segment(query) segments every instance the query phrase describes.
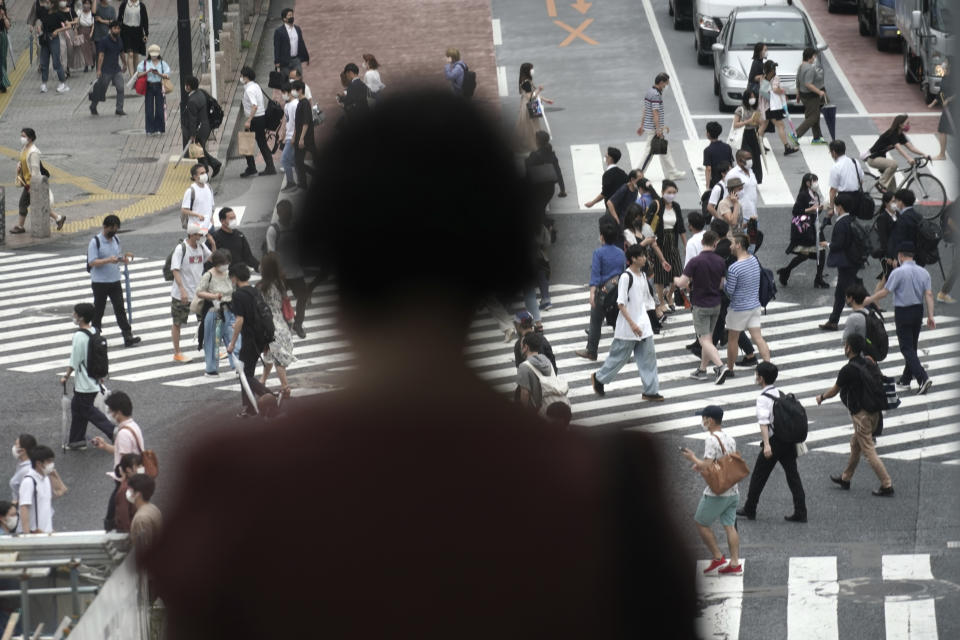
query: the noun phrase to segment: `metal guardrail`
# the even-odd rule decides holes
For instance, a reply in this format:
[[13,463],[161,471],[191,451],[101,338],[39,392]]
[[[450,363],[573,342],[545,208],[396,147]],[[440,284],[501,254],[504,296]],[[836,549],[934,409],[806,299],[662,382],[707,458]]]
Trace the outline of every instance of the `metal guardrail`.
[[[80,593],[98,593],[100,586],[80,586],[78,567],[82,564],[82,559],[77,557],[36,560],[5,562],[0,562],[0,572],[15,572],[19,570],[20,590],[0,590],[0,597],[20,596],[21,604],[20,619],[23,632],[23,638],[31,637],[30,596],[53,596],[70,594],[72,598],[72,613],[71,617],[75,622],[82,615],[80,599]],[[63,567],[68,567],[70,572],[70,587],[39,588],[29,589],[29,580],[49,575],[50,571]],[[29,570],[43,568],[51,570],[40,575]]]

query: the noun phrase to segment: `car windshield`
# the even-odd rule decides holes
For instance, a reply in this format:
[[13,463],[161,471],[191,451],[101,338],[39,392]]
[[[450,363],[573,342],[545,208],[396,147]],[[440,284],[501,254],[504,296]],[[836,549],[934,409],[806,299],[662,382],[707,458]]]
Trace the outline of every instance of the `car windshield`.
[[948,3],[941,0],[931,0],[930,5],[930,25],[933,30],[944,32],[949,31],[948,26],[952,21],[952,13]]
[[733,27],[730,49],[737,50],[752,50],[756,43],[763,42],[771,49],[781,48],[790,49],[802,49],[811,45],[804,23],[801,19],[794,18],[778,19],[745,19],[737,18]]

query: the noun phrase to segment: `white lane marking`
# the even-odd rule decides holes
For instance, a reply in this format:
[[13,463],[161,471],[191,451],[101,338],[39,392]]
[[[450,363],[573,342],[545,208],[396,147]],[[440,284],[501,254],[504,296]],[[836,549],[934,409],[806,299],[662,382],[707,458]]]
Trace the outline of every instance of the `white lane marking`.
[[[582,208],[585,202],[592,200],[595,196],[601,192],[603,170],[603,156],[599,144],[589,144],[585,145],[570,145],[576,188],[577,206]],[[590,209],[602,209],[603,205],[602,200]]]
[[492,19],[493,44],[496,46],[502,45],[501,19]]
[[[863,115],[867,115],[867,109],[860,99],[853,88],[846,75],[831,49],[827,48],[824,52],[820,52],[828,61],[842,87],[847,94],[852,104],[858,113]],[[827,42],[819,31],[813,19],[810,17],[810,24],[817,42]],[[807,14],[809,18],[809,13],[804,6],[802,0],[794,0],[794,5],[799,8]]]
[[[644,177],[652,182],[658,194],[661,189],[661,184],[665,176],[661,160],[659,155],[653,155],[644,173]],[[645,149],[646,145],[644,141],[631,141],[626,143],[627,148],[630,161],[631,169],[640,169],[645,161],[646,157]]]
[[[876,445],[877,450],[899,445],[919,440],[925,441],[960,434],[960,425],[955,424],[929,428],[903,433],[896,434],[887,436],[885,420],[883,436],[878,439]],[[832,446],[822,447],[815,450],[833,453],[844,453],[849,451],[849,446],[842,444]],[[926,420],[925,414],[915,414],[918,419]]]
[[[806,163],[808,172],[817,175],[820,185],[820,191],[827,197],[829,190],[829,175],[834,163],[832,159],[827,145],[814,145],[806,143],[800,145],[801,152]],[[796,188],[799,189],[799,180]]]
[[[931,598],[913,601],[909,596],[886,596],[884,604],[886,640],[937,640],[938,636],[935,607],[935,601]],[[882,560],[882,575],[884,580],[898,580],[921,581],[933,580],[929,554],[905,554],[903,555],[883,555]]]
[[[782,172],[776,156],[772,150],[762,154],[762,159],[753,158],[754,163],[763,161],[763,182],[758,185],[758,190],[763,200],[763,204],[768,206],[777,205],[793,205],[795,197]],[[787,158],[786,162],[793,162],[792,158]]]
[[837,560],[835,556],[825,557],[791,557],[789,563],[787,618],[787,638],[801,640],[835,640],[839,639],[838,620],[838,602],[839,584],[837,580]]
[[[662,58],[664,70],[671,78],[670,89],[675,94],[681,118],[685,128],[687,139],[696,139],[697,135],[684,94],[683,87],[670,56],[668,48],[662,34],[652,5],[651,0],[643,0],[644,10],[658,50]],[[652,65],[647,65],[647,69],[652,70]],[[648,80],[652,84],[653,77]],[[642,115],[642,106],[641,112],[638,116]]]
[[498,93],[500,97],[506,97],[508,94],[508,85],[506,67],[501,65],[497,67],[497,71]]
[[886,454],[885,457],[901,460],[917,460],[923,458],[950,454],[960,451],[960,442],[952,442],[943,444],[912,449]]
[[[901,113],[866,113],[862,114],[856,113],[838,113],[836,118],[882,118],[886,117],[893,118]],[[715,119],[719,121],[725,118],[729,118],[732,116],[726,116],[714,113],[715,114],[700,114],[690,115],[693,120],[706,119],[711,120]],[[939,117],[941,112],[912,112],[906,114],[912,118],[921,117]],[[799,112],[792,115],[800,116]]]
[[[744,580],[743,573],[736,575],[724,575],[713,573],[705,576],[703,572],[709,565],[710,560],[698,560],[696,568],[697,591],[705,604],[697,621],[701,637],[719,640],[737,640],[739,635],[742,607]],[[740,562],[746,572],[745,564],[741,558]]]
[[705,171],[703,164],[703,151],[710,141],[699,139],[697,140],[684,140],[683,144],[697,187],[697,192],[698,196],[707,190]]

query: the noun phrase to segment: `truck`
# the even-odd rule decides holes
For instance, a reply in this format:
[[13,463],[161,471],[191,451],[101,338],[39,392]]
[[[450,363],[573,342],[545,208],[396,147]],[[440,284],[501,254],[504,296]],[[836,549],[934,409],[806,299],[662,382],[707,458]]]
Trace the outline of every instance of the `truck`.
[[896,0],[896,21],[903,43],[902,47],[904,76],[907,83],[919,83],[927,102],[931,102],[940,91],[940,84],[944,75],[949,44],[951,19],[952,12],[955,8],[955,0]]

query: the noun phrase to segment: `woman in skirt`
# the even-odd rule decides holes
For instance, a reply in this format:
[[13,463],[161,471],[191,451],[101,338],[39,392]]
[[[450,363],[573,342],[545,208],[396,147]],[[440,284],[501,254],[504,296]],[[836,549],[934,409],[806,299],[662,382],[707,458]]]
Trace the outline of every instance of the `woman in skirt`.
[[118,20],[121,26],[121,37],[125,54],[128,73],[130,77],[134,76],[140,56],[146,56],[146,44],[149,33],[149,27],[147,9],[141,0],[123,0],[118,9]]
[[86,72],[95,67],[95,59],[96,51],[93,36],[95,19],[92,8],[92,0],[83,0],[78,16],[78,22],[73,35],[74,47],[71,53],[70,65],[73,69],[83,67],[83,71]]
[[674,286],[674,277],[682,273],[682,262],[679,246],[686,246],[686,236],[681,209],[675,200],[678,189],[676,183],[668,179],[662,182],[662,196],[653,202],[647,215],[648,221],[657,238],[657,245],[662,252],[663,260],[654,266],[654,282],[659,300],[658,315],[676,310],[673,300]]
[[830,288],[823,278],[826,251],[818,246],[818,233],[820,241],[824,238],[819,222],[819,217],[824,208],[822,196],[818,188],[818,177],[814,174],[808,173],[804,175],[793,209],[790,230],[790,242],[786,250],[788,254],[794,254],[792,261],[785,267],[777,270],[780,282],[783,286],[787,286],[791,271],[807,260],[816,260],[817,268],[813,286],[819,288]]
[[289,398],[291,389],[286,374],[286,368],[296,360],[293,353],[292,333],[283,316],[282,307],[287,288],[276,254],[271,252],[266,254],[260,263],[261,281],[256,285],[271,310],[274,320],[274,339],[269,345],[268,351],[263,354],[264,365],[261,382],[265,385],[274,364],[282,386],[281,392],[283,398]]
[[536,132],[542,130],[549,133],[550,129],[541,103],[553,104],[553,101],[541,96],[543,86],[534,86],[532,81],[534,70],[532,63],[523,63],[520,68],[518,84],[520,95],[520,109],[515,130],[517,150],[523,152],[531,152],[537,150]]

